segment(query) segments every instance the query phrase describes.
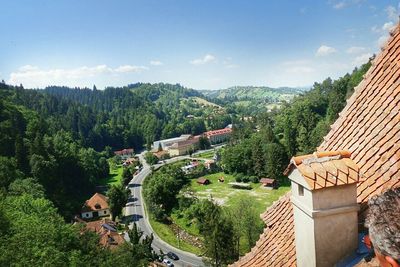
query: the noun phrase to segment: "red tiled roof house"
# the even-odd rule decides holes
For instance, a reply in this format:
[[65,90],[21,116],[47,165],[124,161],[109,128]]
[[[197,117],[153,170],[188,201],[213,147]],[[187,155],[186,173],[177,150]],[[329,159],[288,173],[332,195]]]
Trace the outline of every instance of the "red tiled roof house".
[[81,215],[82,219],[89,219],[99,217],[109,216],[110,214],[109,206],[107,201],[109,201],[107,197],[99,193],[95,193],[90,199],[86,201],[82,208]]

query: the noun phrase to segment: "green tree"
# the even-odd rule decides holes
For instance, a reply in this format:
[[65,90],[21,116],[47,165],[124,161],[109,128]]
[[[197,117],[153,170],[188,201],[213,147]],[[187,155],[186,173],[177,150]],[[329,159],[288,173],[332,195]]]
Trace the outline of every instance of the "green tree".
[[144,157],[146,161],[149,165],[153,165],[157,163],[158,162],[158,158],[152,153],[151,152],[147,152]]
[[228,212],[230,218],[232,219],[234,228],[235,236],[236,250],[238,254],[240,251],[240,242],[242,239],[245,243],[248,252],[254,246],[260,235],[263,229],[263,224],[256,209],[254,202],[250,199],[243,196],[239,196],[233,205],[229,207]]
[[122,185],[112,185],[108,191],[107,190],[107,195],[110,208],[110,211],[112,216],[112,220],[116,220],[114,219],[122,214],[122,209],[125,205],[128,199],[129,195],[129,190],[125,189]]

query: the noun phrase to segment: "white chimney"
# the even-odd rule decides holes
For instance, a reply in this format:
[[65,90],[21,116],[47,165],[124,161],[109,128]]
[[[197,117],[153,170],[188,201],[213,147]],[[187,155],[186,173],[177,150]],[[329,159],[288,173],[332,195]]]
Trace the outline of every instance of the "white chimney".
[[350,153],[346,151],[330,151],[292,158],[291,163],[286,171],[291,181],[292,203],[294,212],[295,236],[297,266],[301,267],[326,266],[333,266],[342,259],[357,249],[358,241],[358,210],[356,185],[359,180],[359,168],[350,158]]

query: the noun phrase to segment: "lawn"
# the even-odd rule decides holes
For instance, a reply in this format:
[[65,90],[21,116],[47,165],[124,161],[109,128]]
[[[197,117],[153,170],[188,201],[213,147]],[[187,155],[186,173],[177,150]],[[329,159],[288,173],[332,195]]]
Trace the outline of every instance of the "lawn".
[[[178,238],[168,225],[158,222],[151,218],[152,217],[151,215],[149,220],[152,227],[154,231],[162,240],[175,247],[192,253],[198,255],[202,253],[201,249],[190,244],[182,240],[180,240],[178,244]],[[166,251],[163,252],[166,253]]]
[[[281,196],[291,188],[288,186],[282,186],[278,189],[274,190],[262,187],[261,184],[250,183],[252,188],[251,190],[237,189],[232,188],[228,183],[235,182],[234,176],[220,172],[219,173],[211,174],[203,177],[210,180],[211,184],[207,185],[201,185],[197,183],[197,179],[192,179],[191,184],[191,188],[196,194],[200,198],[209,198],[210,196],[218,203],[224,206],[232,205],[236,201],[238,196],[246,196],[252,198],[256,204],[257,210],[260,214],[265,211],[268,206],[269,206]],[[224,177],[224,182],[222,183],[217,180],[221,177]]]
[[112,170],[110,168],[110,172],[108,176],[104,178],[99,181],[99,185],[110,185],[108,186],[120,184],[122,179],[122,175],[123,169],[122,165],[118,165],[116,169]]
[[192,156],[198,158],[213,159],[215,153],[212,149],[212,151],[209,151],[197,154],[195,154]]

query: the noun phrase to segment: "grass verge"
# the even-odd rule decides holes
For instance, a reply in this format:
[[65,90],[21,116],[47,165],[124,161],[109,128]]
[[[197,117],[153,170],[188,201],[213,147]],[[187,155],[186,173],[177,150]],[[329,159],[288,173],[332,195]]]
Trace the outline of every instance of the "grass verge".
[[[178,239],[173,231],[167,225],[156,221],[150,216],[149,220],[152,227],[154,231],[162,240],[171,245],[177,248],[185,251],[190,252],[196,255],[200,255],[202,253],[200,249],[200,248],[194,246],[182,240],[178,241]],[[166,251],[163,252],[166,253]]]

